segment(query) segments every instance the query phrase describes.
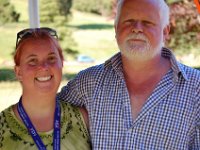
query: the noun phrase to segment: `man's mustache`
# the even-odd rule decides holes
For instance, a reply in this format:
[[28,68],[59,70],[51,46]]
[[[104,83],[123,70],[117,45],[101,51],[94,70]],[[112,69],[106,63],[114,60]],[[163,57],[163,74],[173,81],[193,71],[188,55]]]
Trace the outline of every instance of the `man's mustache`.
[[135,39],[140,40],[142,40],[149,43],[149,41],[147,37],[143,34],[142,33],[136,34],[137,33],[133,33],[129,35],[126,39],[127,40]]

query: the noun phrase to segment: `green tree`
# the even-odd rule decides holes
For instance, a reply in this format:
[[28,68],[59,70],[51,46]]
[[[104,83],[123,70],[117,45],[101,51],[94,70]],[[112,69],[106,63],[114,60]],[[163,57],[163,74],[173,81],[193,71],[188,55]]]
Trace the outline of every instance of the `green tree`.
[[110,15],[112,12],[112,1],[114,0],[74,0],[74,7],[75,9],[80,11],[93,13],[106,16]]
[[58,3],[59,1],[58,6],[59,4],[59,10],[60,14],[66,16],[70,14],[71,14],[70,10],[72,6],[72,0],[59,0]]
[[68,54],[72,55],[72,56],[78,53],[76,49],[75,50],[76,44],[73,38],[72,37],[72,31],[68,28],[67,27],[67,23],[69,20],[71,16],[71,14],[70,10],[72,6],[72,0],[41,0],[40,3],[40,19],[41,23],[56,29],[58,33],[60,42],[61,41],[63,41],[64,44],[61,45],[64,51]]
[[10,2],[9,0],[0,0],[0,24],[2,24],[10,22],[17,22],[19,20],[20,14],[15,11],[14,7]]

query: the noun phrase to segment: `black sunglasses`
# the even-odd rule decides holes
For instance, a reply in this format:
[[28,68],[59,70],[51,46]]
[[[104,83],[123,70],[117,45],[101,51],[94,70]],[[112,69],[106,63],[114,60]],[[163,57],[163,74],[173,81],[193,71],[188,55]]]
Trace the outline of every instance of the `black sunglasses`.
[[31,35],[33,32],[39,30],[37,31],[42,31],[46,32],[50,35],[57,38],[55,39],[58,39],[58,36],[56,30],[55,30],[51,28],[46,27],[43,27],[39,28],[28,28],[21,31],[17,33],[16,46],[17,49],[18,44],[20,41],[22,39],[27,36]]

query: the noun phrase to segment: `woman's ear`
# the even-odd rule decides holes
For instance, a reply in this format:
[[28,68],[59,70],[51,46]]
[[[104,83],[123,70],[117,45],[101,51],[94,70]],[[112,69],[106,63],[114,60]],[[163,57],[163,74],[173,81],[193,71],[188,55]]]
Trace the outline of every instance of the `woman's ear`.
[[21,73],[20,66],[15,66],[14,69],[15,74],[17,79],[20,81],[22,81],[22,77]]

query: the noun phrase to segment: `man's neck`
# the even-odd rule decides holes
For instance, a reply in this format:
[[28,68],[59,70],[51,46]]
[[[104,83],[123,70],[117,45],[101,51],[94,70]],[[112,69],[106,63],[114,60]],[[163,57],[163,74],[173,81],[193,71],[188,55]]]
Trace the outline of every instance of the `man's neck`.
[[126,58],[122,58],[123,68],[124,74],[126,79],[140,82],[140,80],[146,80],[147,78],[155,76],[161,74],[161,75],[166,73],[169,70],[170,66],[170,61],[165,58],[160,56],[154,59],[143,61],[127,60]]

